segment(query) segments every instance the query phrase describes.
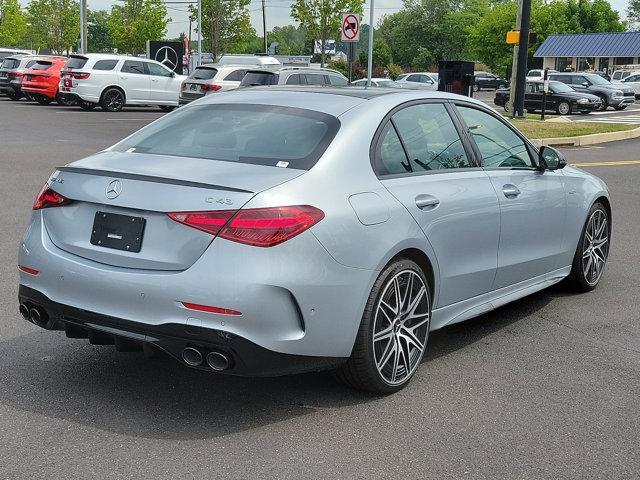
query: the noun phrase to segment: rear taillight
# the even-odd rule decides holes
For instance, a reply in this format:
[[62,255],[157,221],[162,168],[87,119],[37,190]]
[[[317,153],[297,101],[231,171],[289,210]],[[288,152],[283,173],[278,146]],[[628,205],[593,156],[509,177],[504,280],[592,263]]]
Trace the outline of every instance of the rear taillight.
[[61,206],[69,203],[71,201],[54,191],[46,184],[45,184],[39,193],[35,201],[33,206],[33,210],[37,210],[47,208]]
[[232,241],[249,245],[263,247],[270,247],[285,242],[313,226],[324,218],[324,212],[314,207],[306,205],[250,209],[236,211],[185,212],[169,213],[169,217],[180,223]]
[[205,92],[210,91],[219,91],[222,87],[219,85],[214,85],[216,84],[211,85],[207,84],[202,84],[201,86],[201,90]]
[[183,82],[181,85],[181,90],[185,90],[187,88],[187,84]]
[[74,79],[83,80],[87,79],[90,77],[90,73],[74,72],[72,75]]
[[23,77],[24,74],[21,72],[8,72],[7,75],[8,78],[19,78]]

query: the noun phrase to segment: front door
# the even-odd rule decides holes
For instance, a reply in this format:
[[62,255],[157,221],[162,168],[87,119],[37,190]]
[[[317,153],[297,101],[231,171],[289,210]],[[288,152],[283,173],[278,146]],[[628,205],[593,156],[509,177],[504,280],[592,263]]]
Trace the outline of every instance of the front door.
[[489,292],[496,272],[500,224],[499,206],[497,196],[487,175],[473,160],[473,152],[465,147],[448,109],[443,103],[425,102],[405,106],[393,114],[386,124],[377,144],[375,157],[376,171],[383,184],[405,207],[422,229],[437,258],[440,292],[435,309]]
[[501,216],[497,274],[493,288],[498,289],[542,275],[564,266],[560,265],[566,210],[562,171],[538,170],[532,156],[533,151],[523,139],[504,121],[494,114],[476,107],[458,105],[457,109],[466,124],[483,163],[483,167],[490,178],[500,203]]
[[150,100],[156,103],[177,103],[180,91],[176,88],[174,88],[174,76],[170,70],[160,65],[151,62],[147,62],[147,67],[149,72],[150,82]]

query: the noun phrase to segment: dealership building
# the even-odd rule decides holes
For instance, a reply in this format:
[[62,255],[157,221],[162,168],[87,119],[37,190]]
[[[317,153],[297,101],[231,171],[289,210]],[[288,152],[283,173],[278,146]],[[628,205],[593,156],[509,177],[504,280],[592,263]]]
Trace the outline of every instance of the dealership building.
[[543,67],[563,71],[571,70],[578,71],[594,70],[599,71],[606,70],[610,72],[618,65],[640,64],[640,32],[620,32],[616,33],[594,33],[549,35],[535,52],[534,57],[543,59]]

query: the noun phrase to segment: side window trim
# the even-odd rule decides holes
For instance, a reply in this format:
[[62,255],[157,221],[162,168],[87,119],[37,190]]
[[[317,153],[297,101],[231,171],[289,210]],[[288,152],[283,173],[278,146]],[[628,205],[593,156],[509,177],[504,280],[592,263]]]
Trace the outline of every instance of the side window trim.
[[[422,99],[408,101],[396,106],[385,115],[375,132],[370,147],[370,161],[373,171],[377,178],[382,179],[387,179],[414,176],[442,174],[479,170],[483,168],[479,160],[481,157],[477,155],[469,137],[464,131],[464,125],[458,117],[458,113],[449,100],[433,99]],[[410,162],[406,147],[401,135],[392,120],[392,116],[401,110],[419,104],[439,104],[443,105],[453,123],[467,157],[474,166],[472,167],[449,169],[440,169],[428,171],[419,171],[396,174],[380,174],[382,162],[379,156],[380,149],[387,124],[391,125],[399,139],[402,146],[404,155],[408,162]]]
[[504,125],[523,141],[528,153],[533,166],[531,167],[485,167],[480,151],[472,135],[468,126],[459,111],[455,108],[455,115],[459,120],[465,131],[465,135],[474,151],[478,161],[476,162],[485,170],[530,170],[534,171],[539,169],[537,160],[538,152],[528,139],[521,134],[518,130],[514,128],[505,120],[501,116],[497,115],[493,112],[478,105],[460,101],[454,101],[454,105],[477,110],[492,116]]

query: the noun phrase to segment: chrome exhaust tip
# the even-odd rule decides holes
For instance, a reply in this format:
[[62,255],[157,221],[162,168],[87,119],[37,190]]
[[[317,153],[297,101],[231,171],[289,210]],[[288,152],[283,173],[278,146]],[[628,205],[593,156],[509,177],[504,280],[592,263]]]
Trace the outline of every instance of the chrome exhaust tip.
[[182,353],[182,357],[185,363],[191,366],[200,366],[203,362],[203,357],[200,351],[195,348],[191,347],[186,347]]
[[21,315],[24,319],[28,321],[30,320],[30,316],[29,309],[26,304],[23,303],[19,305],[19,311]]
[[42,327],[46,326],[48,320],[48,316],[44,310],[39,307],[34,307],[29,310],[29,317],[32,322],[37,325]]
[[216,371],[222,371],[228,369],[230,365],[230,361],[228,357],[224,354],[219,352],[210,352],[206,358],[207,363],[209,367]]

